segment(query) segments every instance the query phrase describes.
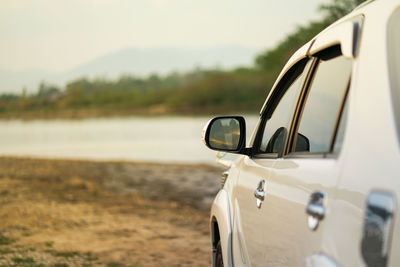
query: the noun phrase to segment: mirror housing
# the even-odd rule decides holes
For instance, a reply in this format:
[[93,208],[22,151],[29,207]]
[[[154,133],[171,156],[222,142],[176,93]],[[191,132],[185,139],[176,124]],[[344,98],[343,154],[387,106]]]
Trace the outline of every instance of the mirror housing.
[[239,154],[244,154],[248,155],[248,149],[245,148],[246,138],[246,132],[245,119],[240,116],[220,116],[209,120],[203,129],[202,134],[202,139],[206,146],[211,149],[214,150]]

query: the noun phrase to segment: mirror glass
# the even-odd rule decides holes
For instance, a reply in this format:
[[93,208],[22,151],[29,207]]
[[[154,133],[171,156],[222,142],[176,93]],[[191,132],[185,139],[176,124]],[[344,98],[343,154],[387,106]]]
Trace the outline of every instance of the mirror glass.
[[233,151],[238,149],[240,144],[239,145],[240,139],[240,124],[238,120],[234,118],[220,118],[213,121],[210,127],[209,138],[209,144],[211,148],[215,149],[219,149],[229,151],[229,150]]

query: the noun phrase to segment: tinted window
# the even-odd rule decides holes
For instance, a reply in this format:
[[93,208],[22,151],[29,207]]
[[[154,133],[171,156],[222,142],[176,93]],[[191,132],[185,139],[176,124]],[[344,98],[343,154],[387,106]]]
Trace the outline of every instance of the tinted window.
[[309,68],[305,66],[307,62],[303,62],[297,65],[290,75],[286,80],[281,88],[277,87],[277,91],[281,91],[281,97],[277,97],[277,101],[278,103],[266,123],[262,137],[260,148],[260,152],[269,153],[282,153],[290,125],[290,123],[296,107],[297,101],[299,97],[306,73],[304,70]]
[[316,71],[310,86],[303,110],[295,140],[295,152],[329,152],[342,106],[343,100],[349,84],[352,62],[342,56],[338,56],[341,47],[337,47],[319,55],[320,59],[316,68]]
[[389,69],[392,90],[393,98],[393,107],[395,111],[398,134],[400,134],[400,29],[400,9],[397,9],[394,13],[390,19],[388,26],[388,51]]

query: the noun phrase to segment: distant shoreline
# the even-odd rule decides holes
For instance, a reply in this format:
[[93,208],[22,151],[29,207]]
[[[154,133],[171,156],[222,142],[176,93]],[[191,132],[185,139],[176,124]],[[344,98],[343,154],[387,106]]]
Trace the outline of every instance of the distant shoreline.
[[41,119],[45,120],[62,119],[79,119],[102,118],[125,117],[133,116],[148,117],[181,116],[186,117],[190,116],[197,117],[211,117],[219,115],[258,115],[257,111],[253,109],[229,106],[211,107],[206,106],[201,109],[197,108],[186,108],[178,110],[169,110],[161,106],[155,106],[145,109],[104,109],[92,108],[70,109],[39,110],[23,111],[6,111],[0,112],[0,120],[34,120]]

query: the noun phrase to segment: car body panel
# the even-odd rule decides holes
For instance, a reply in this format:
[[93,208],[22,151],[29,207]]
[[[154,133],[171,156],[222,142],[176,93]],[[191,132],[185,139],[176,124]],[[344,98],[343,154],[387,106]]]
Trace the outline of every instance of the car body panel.
[[[232,200],[234,204],[234,213],[235,222],[233,230],[234,242],[233,246],[240,249],[240,253],[235,253],[234,258],[235,265],[256,266],[257,262],[261,262],[265,257],[264,252],[259,250],[263,250],[268,240],[266,235],[269,231],[264,231],[263,225],[265,222],[266,217],[260,212],[256,206],[256,200],[254,196],[254,192],[261,180],[269,178],[270,174],[268,169],[263,170],[257,163],[247,157],[243,157],[238,166],[240,169],[240,177],[238,178],[233,191],[232,192]],[[272,168],[273,162],[270,163]],[[261,210],[264,210],[262,205]]]
[[[350,90],[348,121],[342,153],[346,155],[341,177],[337,187],[337,194],[332,215],[336,222],[329,227],[330,231],[325,234],[325,250],[338,259],[340,264],[344,266],[364,266],[364,262],[361,256],[360,245],[367,194],[376,189],[396,190],[395,195],[399,195],[398,177],[400,173],[399,164],[399,148],[396,143],[395,128],[391,107],[390,91],[387,65],[385,39],[387,19],[394,7],[383,2],[377,1],[363,8],[365,14],[364,29],[362,35],[362,43],[359,55],[355,63],[355,72]],[[383,142],[377,142],[376,138],[385,136]],[[398,257],[397,253],[391,253],[391,260]],[[372,74],[373,78],[366,79],[361,77],[370,77]]]
[[[249,254],[246,258],[251,260],[245,266],[298,266],[304,263],[304,259],[320,248],[321,244],[322,233],[325,226],[325,218],[320,224],[316,232],[310,231],[307,224],[306,206],[310,196],[314,191],[323,190],[327,196],[325,201],[328,212],[327,216],[329,220],[329,196],[334,194],[334,190],[340,169],[335,159],[287,159],[283,160],[251,159],[245,156],[241,168],[241,176],[232,194],[235,207],[235,212],[239,212],[242,229],[234,228],[233,235],[241,234],[245,242],[238,247],[245,247]],[[253,193],[261,179],[265,180],[266,197],[260,209],[256,208],[256,200]],[[246,264],[236,257],[234,252],[234,261],[237,266]],[[293,243],[305,244],[300,246],[292,246]]]

